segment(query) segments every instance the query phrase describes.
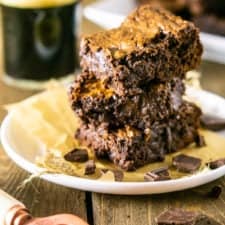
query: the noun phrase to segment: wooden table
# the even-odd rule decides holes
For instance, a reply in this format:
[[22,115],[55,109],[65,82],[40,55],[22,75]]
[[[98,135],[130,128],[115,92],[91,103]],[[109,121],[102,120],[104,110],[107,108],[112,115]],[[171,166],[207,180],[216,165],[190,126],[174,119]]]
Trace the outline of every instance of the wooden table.
[[[34,216],[44,216],[52,214],[65,212],[68,213],[73,213],[83,218],[88,221],[90,225],[153,225],[155,216],[162,210],[172,206],[189,208],[194,209],[199,209],[211,215],[219,220],[223,224],[225,224],[225,179],[221,178],[215,182],[208,184],[196,189],[169,194],[137,196],[118,196],[90,193],[58,186],[39,179],[35,179],[23,188],[18,188],[22,181],[30,175],[18,167],[6,156],[2,148],[0,146],[0,187],[24,203],[31,211]],[[202,84],[205,89],[215,92],[225,97],[225,66],[207,62],[203,62],[201,68],[203,75],[202,80]],[[9,87],[0,82],[0,105],[2,105],[23,99],[33,94],[33,92],[21,90]],[[205,197],[205,193],[214,186],[219,184],[223,187],[223,194],[217,199],[213,199]],[[99,28],[84,20],[83,29],[86,33],[98,30]],[[6,113],[1,108],[0,113],[1,122]]]

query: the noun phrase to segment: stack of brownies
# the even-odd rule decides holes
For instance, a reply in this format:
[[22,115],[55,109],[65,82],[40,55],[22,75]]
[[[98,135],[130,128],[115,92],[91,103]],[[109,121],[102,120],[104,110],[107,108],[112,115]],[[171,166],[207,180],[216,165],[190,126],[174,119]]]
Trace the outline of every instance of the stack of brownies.
[[69,94],[72,108],[81,119],[82,123],[76,134],[77,139],[83,144],[91,148],[98,158],[108,159],[121,168],[130,171],[149,163],[163,160],[166,154],[176,151],[194,142],[198,144],[201,138],[198,133],[199,121],[202,112],[195,104],[183,100],[185,89],[183,82],[186,72],[195,68],[199,65],[202,52],[202,47],[199,40],[199,31],[192,23],[185,21],[158,7],[145,4],[129,15],[119,28],[84,37],[81,44],[81,64],[83,71],[76,79],[72,85]]

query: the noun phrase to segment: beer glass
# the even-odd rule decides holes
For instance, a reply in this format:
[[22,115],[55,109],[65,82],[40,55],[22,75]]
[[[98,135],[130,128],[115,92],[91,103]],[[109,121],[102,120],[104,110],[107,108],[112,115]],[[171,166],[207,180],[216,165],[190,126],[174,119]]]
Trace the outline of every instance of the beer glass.
[[78,9],[79,2],[75,0],[1,0],[2,12],[2,24],[3,46],[3,52],[4,58],[3,62],[4,70],[4,80],[11,84],[29,84],[35,82],[39,83],[39,82],[48,80],[52,78],[60,78],[72,74],[77,66],[78,66],[76,54],[77,51],[76,46],[77,36],[79,32],[78,18],[79,14]]

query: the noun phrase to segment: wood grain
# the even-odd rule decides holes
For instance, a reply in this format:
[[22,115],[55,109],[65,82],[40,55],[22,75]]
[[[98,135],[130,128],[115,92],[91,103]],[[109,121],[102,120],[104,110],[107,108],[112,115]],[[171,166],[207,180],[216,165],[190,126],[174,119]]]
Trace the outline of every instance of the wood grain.
[[20,187],[22,183],[25,179],[29,178],[30,174],[19,168],[5,155],[2,149],[0,149],[0,188],[4,190],[22,202],[30,209],[31,213],[35,216],[45,216],[53,214],[62,213],[72,213],[77,215],[86,220],[87,219],[85,201],[85,193],[77,190],[67,188],[52,184],[43,180],[36,178],[24,186]]
[[[199,188],[186,191],[179,192],[167,194],[156,195],[134,196],[117,196],[98,194],[93,194],[94,210],[94,215],[95,225],[155,225],[155,219],[162,211],[167,209],[171,207],[175,207],[201,211],[215,218],[223,224],[225,224],[225,180],[224,178],[217,181]],[[214,185],[221,185],[223,189],[223,194],[217,199],[213,199],[206,196],[206,194]]]

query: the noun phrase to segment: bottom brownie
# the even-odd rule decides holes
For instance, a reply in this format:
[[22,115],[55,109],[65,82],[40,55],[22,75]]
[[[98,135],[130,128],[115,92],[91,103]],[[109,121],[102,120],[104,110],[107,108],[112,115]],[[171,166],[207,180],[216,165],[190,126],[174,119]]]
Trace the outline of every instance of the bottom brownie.
[[78,130],[76,134],[77,139],[83,144],[86,145],[94,150],[97,157],[111,160],[115,164],[125,170],[130,171],[151,162],[162,161],[167,153],[173,152],[199,140],[198,128],[199,126],[199,119],[202,111],[192,103],[184,102],[178,113],[166,120],[153,123],[148,133],[144,133],[139,130],[133,128],[128,125],[123,128],[109,131],[103,124],[100,126],[96,127],[90,124],[83,124]]

